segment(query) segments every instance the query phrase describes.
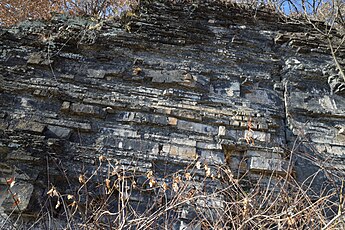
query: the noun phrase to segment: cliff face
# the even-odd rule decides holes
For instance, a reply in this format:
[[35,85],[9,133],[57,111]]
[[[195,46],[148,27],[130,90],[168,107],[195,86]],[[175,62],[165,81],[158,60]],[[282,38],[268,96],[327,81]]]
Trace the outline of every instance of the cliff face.
[[[138,175],[146,175],[151,171],[158,181],[197,160],[210,166],[229,165],[237,176],[247,172],[250,180],[254,181],[262,175],[267,175],[267,181],[272,174],[285,175],[288,170],[301,182],[306,180],[321,167],[335,172],[343,169],[345,146],[345,114],[344,85],[322,40],[310,27],[282,20],[263,11],[258,11],[255,15],[248,11],[215,4],[174,5],[154,3],[133,17],[121,22],[106,22],[98,24],[89,20],[57,17],[50,22],[26,22],[16,27],[0,30],[0,158],[1,195],[0,203],[7,212],[13,209],[13,200],[6,190],[6,180],[15,177],[16,182],[12,189],[20,198],[19,206],[21,210],[35,211],[53,184],[61,191],[68,191],[80,174],[92,173],[104,155],[110,163],[124,170],[133,171]],[[329,177],[324,173],[317,173],[313,184],[316,192],[328,182]],[[138,201],[144,197],[150,198],[150,193],[133,193],[131,200]],[[102,171],[106,176],[109,165],[102,164]],[[206,175],[201,172],[199,176],[200,183]],[[211,190],[220,186],[208,184]],[[205,187],[196,181],[194,186]]]

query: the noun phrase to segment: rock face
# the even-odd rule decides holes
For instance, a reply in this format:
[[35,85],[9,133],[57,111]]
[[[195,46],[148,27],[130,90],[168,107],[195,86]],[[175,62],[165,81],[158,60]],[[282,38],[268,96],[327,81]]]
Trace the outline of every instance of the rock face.
[[[299,181],[304,181],[320,168],[330,168],[334,172],[344,169],[345,137],[345,112],[344,83],[336,70],[332,59],[322,41],[311,27],[291,22],[285,22],[265,11],[258,11],[255,16],[248,10],[205,2],[192,5],[172,5],[162,2],[156,2],[145,8],[135,17],[119,22],[104,22],[100,24],[84,19],[57,17],[50,22],[25,22],[16,27],[0,30],[0,161],[0,204],[7,211],[13,210],[12,197],[7,191],[7,179],[17,178],[13,189],[20,199],[19,209],[35,212],[53,184],[61,191],[68,191],[79,175],[89,173],[98,167],[99,158],[105,157],[112,164],[140,175],[152,172],[159,183],[164,181],[165,176],[187,166],[197,160],[211,166],[228,165],[238,174],[249,172],[249,178],[254,181],[261,175],[286,174],[293,161],[292,172]],[[319,174],[313,185],[316,191],[327,183],[326,174]],[[133,193],[132,200],[138,202],[145,197],[150,199],[150,193]],[[107,166],[102,166],[104,176],[108,173]],[[207,176],[201,169],[200,181]],[[211,190],[218,187],[210,185]],[[196,187],[203,186],[195,182]]]

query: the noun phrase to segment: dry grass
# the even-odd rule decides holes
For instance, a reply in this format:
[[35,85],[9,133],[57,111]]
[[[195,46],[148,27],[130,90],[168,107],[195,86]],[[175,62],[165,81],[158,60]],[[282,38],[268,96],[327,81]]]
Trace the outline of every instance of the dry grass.
[[[344,199],[342,195],[344,185],[334,184],[326,187],[316,193],[311,185],[322,169],[309,177],[304,183],[298,183],[290,172],[285,175],[269,174],[259,174],[253,178],[249,171],[239,176],[235,176],[231,169],[226,166],[216,166],[197,160],[175,172],[168,174],[163,177],[156,176],[155,172],[137,173],[121,165],[115,165],[104,156],[99,156],[98,165],[91,174],[80,174],[78,180],[79,185],[76,190],[68,194],[60,193],[58,185],[50,184],[46,200],[35,221],[25,225],[26,230],[44,226],[48,229],[171,229],[172,226],[177,225],[186,217],[185,224],[200,226],[204,229],[338,229],[342,221]],[[17,223],[13,224],[19,229],[21,225],[17,217]]]

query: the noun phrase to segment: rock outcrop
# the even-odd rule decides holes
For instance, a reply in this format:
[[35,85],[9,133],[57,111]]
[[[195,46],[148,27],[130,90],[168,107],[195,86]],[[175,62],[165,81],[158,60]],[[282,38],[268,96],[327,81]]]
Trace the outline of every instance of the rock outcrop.
[[[160,184],[168,175],[186,167],[197,160],[210,166],[212,170],[218,165],[230,165],[235,176],[247,172],[250,180],[256,181],[260,175],[268,175],[262,182],[273,179],[269,175],[292,173],[301,182],[306,180],[321,167],[334,172],[344,169],[345,137],[345,115],[344,84],[324,43],[311,26],[283,20],[269,12],[259,10],[254,12],[236,7],[226,7],[218,3],[178,4],[172,5],[162,2],[155,2],[135,15],[120,22],[109,21],[98,23],[86,19],[57,16],[49,22],[26,22],[14,27],[0,30],[0,178],[0,206],[10,212],[13,208],[13,196],[7,192],[8,179],[15,178],[16,182],[11,189],[20,198],[19,209],[28,213],[40,212],[40,206],[52,185],[67,193],[73,183],[80,184],[77,180],[79,175],[90,173],[98,167],[99,161],[103,157],[121,169],[131,171],[143,176],[138,179],[144,185],[148,171],[152,173]],[[313,184],[316,191],[329,182],[328,174],[319,173]],[[151,199],[150,193],[133,192],[132,200],[139,203],[144,199]],[[199,176],[199,182],[208,176],[201,168]],[[219,186],[210,182],[209,189],[215,191]],[[103,165],[102,172],[107,175],[109,166]],[[195,182],[196,189],[206,185]]]

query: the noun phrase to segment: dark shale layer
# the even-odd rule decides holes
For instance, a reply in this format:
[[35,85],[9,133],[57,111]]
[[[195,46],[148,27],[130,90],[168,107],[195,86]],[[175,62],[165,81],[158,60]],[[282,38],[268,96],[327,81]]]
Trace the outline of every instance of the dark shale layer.
[[[344,169],[345,137],[345,85],[338,73],[324,41],[310,26],[290,21],[286,22],[265,11],[252,11],[213,3],[181,4],[172,5],[162,2],[156,2],[142,8],[136,15],[118,22],[110,21],[99,23],[86,19],[57,16],[49,22],[25,22],[12,28],[0,30],[0,203],[2,211],[8,213],[14,208],[11,196],[7,191],[6,179],[16,177],[16,182],[12,189],[20,198],[19,208],[26,213],[37,213],[52,184],[66,194],[71,189],[66,180],[65,175],[70,179],[69,183],[78,184],[78,175],[91,172],[98,166],[99,156],[104,156],[120,168],[144,175],[151,170],[159,182],[163,181],[165,175],[186,167],[197,159],[215,168],[220,165],[229,165],[237,175],[249,170],[249,178],[254,181],[261,175],[286,174],[292,148],[294,151],[292,171],[300,182],[304,181],[321,166],[335,171]],[[220,187],[204,180],[205,173],[200,169],[200,183],[194,182],[197,189],[209,186],[209,192]],[[133,192],[131,199],[135,202],[151,200],[150,193]],[[313,185],[316,191],[328,183],[325,175],[319,173]],[[305,160],[304,153],[313,156],[312,160]],[[104,165],[104,175],[108,171]]]

